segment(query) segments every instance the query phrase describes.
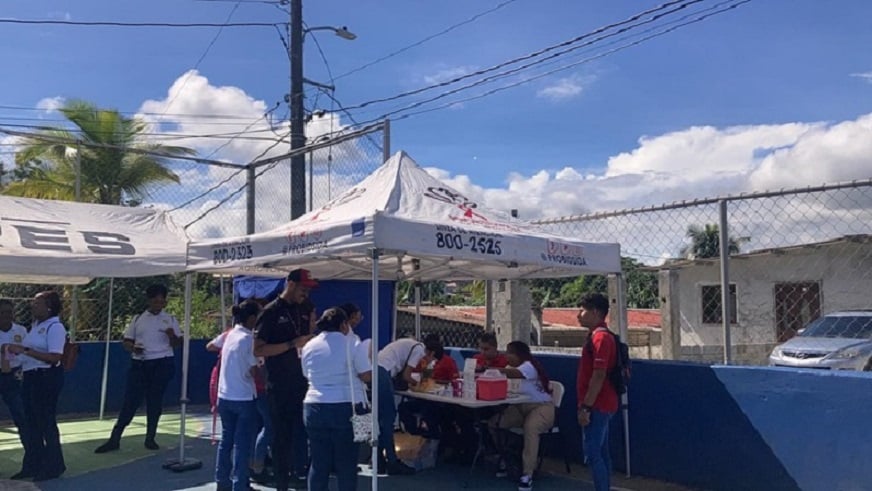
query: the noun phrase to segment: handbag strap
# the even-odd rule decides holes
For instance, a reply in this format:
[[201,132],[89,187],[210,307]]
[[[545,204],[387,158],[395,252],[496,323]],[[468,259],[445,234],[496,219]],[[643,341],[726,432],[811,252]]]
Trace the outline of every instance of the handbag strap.
[[[352,411],[354,412],[356,407],[355,394],[354,374],[351,351],[352,340],[351,336],[345,336],[346,350],[346,358],[348,370],[350,391],[351,393]],[[364,390],[364,400],[360,402],[366,407],[369,407],[369,402]]]

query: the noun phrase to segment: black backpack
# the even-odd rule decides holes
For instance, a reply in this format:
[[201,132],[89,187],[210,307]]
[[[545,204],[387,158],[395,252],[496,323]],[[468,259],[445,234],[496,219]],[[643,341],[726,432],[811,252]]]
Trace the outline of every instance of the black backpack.
[[[614,367],[607,372],[608,379],[618,395],[626,393],[629,383],[631,375],[632,363],[629,353],[629,346],[621,340],[620,336],[609,330],[607,331],[614,337],[616,348],[616,363]],[[592,356],[593,351],[592,340],[594,331],[591,331],[583,349],[583,356]]]

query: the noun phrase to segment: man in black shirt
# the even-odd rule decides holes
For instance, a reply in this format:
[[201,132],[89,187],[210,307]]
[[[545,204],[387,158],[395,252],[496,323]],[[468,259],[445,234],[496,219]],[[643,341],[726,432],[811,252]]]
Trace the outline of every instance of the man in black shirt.
[[299,353],[302,348],[311,337],[309,316],[313,313],[307,301],[309,290],[319,285],[307,269],[296,269],[289,273],[284,290],[276,299],[265,307],[258,319],[255,346],[255,355],[264,357],[267,377],[267,392],[274,431],[272,449],[277,491],[288,491],[292,456],[295,476],[299,480],[305,480],[308,457],[307,450],[308,444],[303,423],[303,400],[308,387],[308,382],[303,374]]

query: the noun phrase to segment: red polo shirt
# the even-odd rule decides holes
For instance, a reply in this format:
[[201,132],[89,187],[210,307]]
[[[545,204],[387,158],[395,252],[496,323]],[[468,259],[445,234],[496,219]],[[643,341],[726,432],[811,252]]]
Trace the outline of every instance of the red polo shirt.
[[486,359],[484,355],[480,353],[478,353],[472,356],[476,361],[477,368],[481,369],[494,368],[504,368],[508,366],[508,361],[505,355],[500,353],[496,355],[493,359]]
[[[592,351],[583,348],[578,370],[577,383],[578,406],[582,405],[588,390],[594,369],[603,369],[607,372],[617,364],[617,349],[613,335],[608,330],[607,326],[601,324],[591,333],[592,339]],[[592,407],[596,410],[608,413],[615,413],[619,407],[618,396],[607,375]]]

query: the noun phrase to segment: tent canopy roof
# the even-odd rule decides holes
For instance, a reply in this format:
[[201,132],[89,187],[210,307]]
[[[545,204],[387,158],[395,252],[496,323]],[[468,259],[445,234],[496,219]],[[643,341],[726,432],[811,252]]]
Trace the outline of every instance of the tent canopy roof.
[[535,226],[483,206],[430,175],[403,152],[399,152],[359,184],[329,203],[271,231],[240,237],[192,243],[189,253],[191,270],[257,275],[280,276],[290,269],[304,266],[322,279],[371,279],[373,248],[379,252],[380,278],[433,280],[448,279],[507,279],[572,276],[587,273],[620,272],[620,250],[617,244],[587,243],[546,233]]
[[166,212],[152,209],[0,196],[0,282],[63,284],[82,284],[96,277],[135,277],[150,276],[184,271],[186,266],[187,238],[183,230],[176,226]]

